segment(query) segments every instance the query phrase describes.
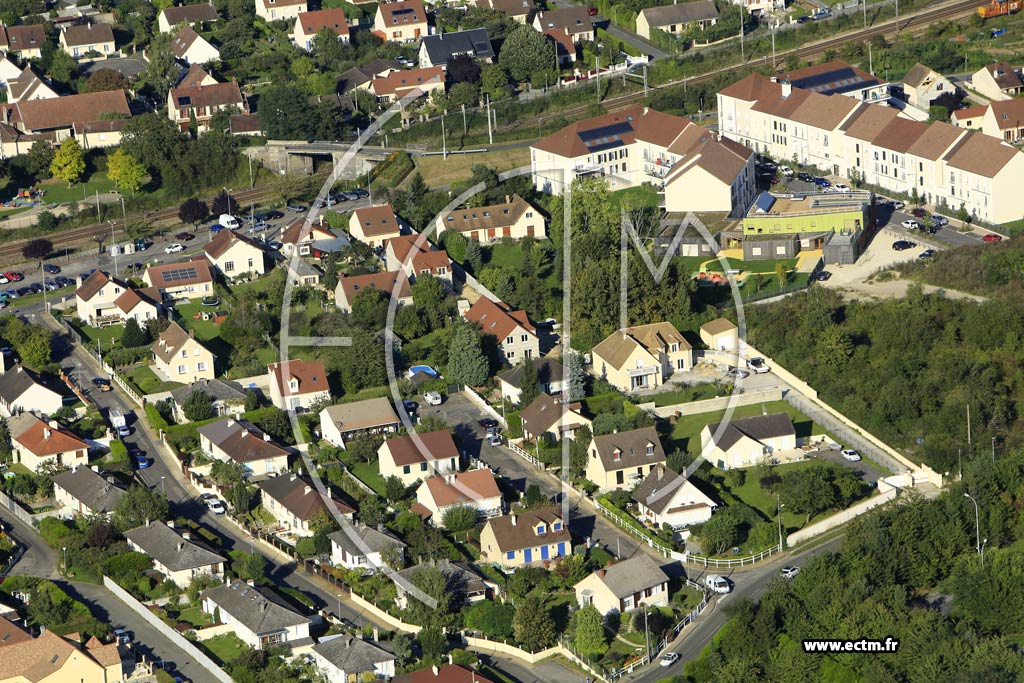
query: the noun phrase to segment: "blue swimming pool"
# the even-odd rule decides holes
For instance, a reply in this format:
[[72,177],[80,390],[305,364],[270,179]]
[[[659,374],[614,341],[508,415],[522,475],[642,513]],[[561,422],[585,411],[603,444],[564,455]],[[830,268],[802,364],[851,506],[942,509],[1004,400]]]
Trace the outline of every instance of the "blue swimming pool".
[[438,377],[438,372],[430,366],[422,365],[416,365],[410,367],[408,372],[410,376],[414,375],[418,372],[422,372],[432,377]]

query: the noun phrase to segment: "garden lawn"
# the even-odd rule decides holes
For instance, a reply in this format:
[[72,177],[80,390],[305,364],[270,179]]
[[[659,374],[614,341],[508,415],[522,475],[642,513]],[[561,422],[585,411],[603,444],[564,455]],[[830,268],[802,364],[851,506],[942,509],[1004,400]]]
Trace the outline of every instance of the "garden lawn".
[[177,617],[178,621],[189,623],[197,627],[209,626],[213,624],[212,616],[203,612],[200,607],[193,607],[181,611]]
[[385,482],[379,471],[379,464],[375,462],[373,463],[359,463],[350,467],[352,474],[379,494],[383,496],[385,492]]
[[641,185],[635,187],[627,188],[610,193],[608,198],[617,211],[619,211],[624,200],[630,200],[636,205],[650,207],[658,207],[661,201],[661,195],[652,187],[648,185]]
[[[82,334],[84,340],[88,341],[90,350],[95,348],[98,339],[103,349],[106,350],[112,347],[117,341],[118,345],[124,330],[124,325],[112,325],[100,328],[92,327],[85,324],[75,328]],[[20,298],[15,302],[21,306],[24,298]]]
[[[730,489],[726,482],[722,481],[721,488],[743,503],[759,511],[769,520],[776,518],[776,496],[761,487],[754,473],[754,468],[747,468],[744,485]],[[773,472],[781,476],[796,470],[808,468],[820,464],[813,459],[801,462],[782,464],[772,468]],[[787,511],[783,508],[783,524],[787,529],[802,527],[806,519],[805,515]],[[714,475],[724,478],[724,472],[715,468],[711,468]]]
[[665,392],[643,397],[643,402],[648,402],[653,399],[656,407],[660,407],[677,404],[709,399],[728,394],[727,388],[724,394],[713,384],[701,384],[684,388],[674,391]]
[[212,313],[217,310],[224,310],[224,305],[214,307],[202,306],[199,299],[180,304],[176,304],[175,309],[177,313],[176,321],[187,330],[194,332],[197,339],[201,341],[208,341],[219,337],[219,325],[207,320],[202,320],[201,313]]
[[[792,270],[796,267],[797,259],[770,259],[750,261],[746,261],[725,257],[730,269],[734,269],[750,273],[758,273],[769,274],[774,276],[776,265],[780,263],[786,268],[787,272]],[[721,262],[717,259],[712,259],[707,264],[707,270],[711,272],[724,272]]]
[[75,201],[87,203],[90,199],[94,200],[92,206],[95,207],[95,195],[97,191],[102,194],[115,190],[115,183],[106,177],[105,173],[96,172],[92,174],[86,182],[80,182],[68,187],[66,182],[58,179],[53,179],[39,183],[38,186],[47,192],[44,198],[46,204],[55,203],[64,203]]
[[126,378],[132,382],[143,394],[153,394],[173,390],[184,385],[178,382],[168,381],[161,380],[149,366],[145,365],[139,365],[121,373]]
[[[420,156],[414,157],[415,166],[431,189],[441,188],[453,183],[470,180],[472,167],[479,163],[493,169],[499,173],[530,164],[530,148],[523,147],[499,151],[471,154],[449,154],[446,160],[442,155]],[[449,123],[454,119],[449,118]]]
[[247,647],[239,637],[233,633],[229,633],[224,635],[214,637],[200,643],[218,663],[222,665],[229,664],[235,660]]
[[[725,416],[725,410],[678,417],[671,436],[674,447],[685,449],[694,455],[699,455],[701,446],[700,441],[700,433],[705,425],[720,421]],[[811,419],[786,402],[777,401],[738,407],[733,411],[733,419],[761,415],[763,408],[767,413],[784,412],[789,414],[794,423],[797,439],[825,433],[823,428],[813,423]]]

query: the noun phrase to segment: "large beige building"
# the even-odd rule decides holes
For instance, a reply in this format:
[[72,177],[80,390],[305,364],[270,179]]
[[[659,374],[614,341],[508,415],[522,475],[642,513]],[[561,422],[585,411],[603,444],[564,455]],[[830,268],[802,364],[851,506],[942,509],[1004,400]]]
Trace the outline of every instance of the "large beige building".
[[223,579],[226,559],[188,537],[190,532],[180,533],[175,529],[159,521],[151,521],[144,525],[128,531],[124,534],[131,549],[147,555],[152,558],[155,570],[161,573],[181,589],[185,588],[198,576],[208,576],[218,579]]
[[783,160],[794,160],[846,178],[858,176],[865,182],[895,193],[916,194],[927,203],[955,212],[961,205],[976,218],[992,223],[1004,223],[1024,216],[1024,193],[1019,192],[1019,178],[1024,176],[1024,154],[997,138],[937,121],[930,124],[909,119],[881,104],[842,94],[826,95],[816,91],[794,87],[791,83],[753,74],[718,93],[719,131],[758,152]]
[[957,127],[979,129],[986,135],[1001,139],[1008,143],[1018,143],[1024,140],[1024,99],[1014,99],[1000,101],[994,101],[986,105],[955,111],[950,121]]
[[600,491],[629,490],[633,488],[658,465],[666,462],[666,455],[654,426],[618,432],[593,437],[587,451],[586,478],[598,486]]
[[293,20],[297,18],[300,13],[306,13],[308,8],[306,0],[255,0],[256,15],[267,21],[288,20]]
[[268,377],[270,389],[270,397],[273,405],[283,410],[292,410],[301,411],[322,403],[330,398],[330,389],[325,367],[321,361],[307,361],[300,359],[292,359],[287,361],[274,363],[268,366]]
[[675,371],[686,371],[693,367],[693,348],[669,321],[625,328],[615,332],[593,348],[592,355],[592,372],[622,391],[629,392],[653,388],[665,384]]
[[62,50],[76,59],[88,56],[96,56],[109,57],[117,54],[114,36],[111,25],[99,23],[89,23],[69,26],[60,31],[59,43]]
[[0,619],[0,683],[119,683],[123,681],[145,680],[156,681],[155,677],[136,678],[133,673],[126,674],[122,660],[121,647],[118,643],[103,644],[93,636],[83,644],[75,639],[76,634],[61,636],[46,628],[35,638],[5,619]]
[[380,3],[377,7],[372,32],[385,41],[404,43],[416,41],[429,34],[426,11],[421,0],[399,0],[395,2]]
[[706,425],[701,432],[701,451],[707,461],[720,469],[725,470],[759,465],[765,459],[776,458],[788,451],[793,451],[797,446],[795,430],[790,417],[784,412],[734,419],[726,425],[715,423]]
[[349,235],[354,238],[372,247],[383,246],[389,239],[397,237],[405,232],[399,222],[390,203],[380,205],[364,207],[354,210],[349,220]]
[[161,296],[155,288],[133,289],[128,285],[110,277],[101,270],[95,270],[81,285],[75,292],[77,316],[90,326],[98,327],[109,324],[124,324],[129,319],[135,319],[140,325],[159,316],[161,309]]
[[647,39],[651,39],[651,32],[655,29],[672,35],[681,36],[695,28],[702,30],[717,23],[719,13],[713,0],[696,0],[691,2],[676,3],[657,7],[650,7],[640,10],[636,19],[636,29],[638,34]]
[[492,517],[501,514],[503,505],[501,493],[490,469],[483,468],[459,473],[450,473],[443,476],[436,476],[425,479],[417,489],[417,502],[431,514],[430,520],[435,526],[444,527],[444,515],[453,508],[468,507],[475,509],[479,516]]
[[33,473],[37,473],[41,465],[50,461],[59,466],[72,467],[88,464],[88,444],[55,421],[45,421],[30,413],[21,413],[8,419],[8,427],[11,437],[12,461],[23,465]]
[[256,276],[263,275],[266,271],[263,248],[256,241],[234,230],[222,230],[204,247],[204,252],[211,265],[223,274],[227,279],[231,280],[244,276]]
[[215,375],[214,355],[179,325],[172,321],[168,328],[164,331],[153,345],[154,363],[158,373],[172,381],[189,384],[204,379],[213,379]]
[[579,607],[594,606],[603,616],[612,613],[624,613],[644,605],[656,607],[666,607],[669,603],[668,577],[657,563],[647,554],[641,552],[634,556],[607,567],[600,568],[575,585],[575,590]]

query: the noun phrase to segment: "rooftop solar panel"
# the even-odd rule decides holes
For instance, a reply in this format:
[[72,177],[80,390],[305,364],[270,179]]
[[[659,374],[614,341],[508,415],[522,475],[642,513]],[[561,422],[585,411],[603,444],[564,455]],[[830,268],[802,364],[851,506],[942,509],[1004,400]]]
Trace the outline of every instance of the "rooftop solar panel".
[[170,269],[163,272],[163,278],[165,282],[179,282],[189,280],[197,279],[197,269],[194,267],[181,267],[183,268]]
[[604,137],[617,136],[628,133],[633,131],[632,125],[628,122],[619,122],[605,126],[580,132],[579,136],[582,141],[586,142]]

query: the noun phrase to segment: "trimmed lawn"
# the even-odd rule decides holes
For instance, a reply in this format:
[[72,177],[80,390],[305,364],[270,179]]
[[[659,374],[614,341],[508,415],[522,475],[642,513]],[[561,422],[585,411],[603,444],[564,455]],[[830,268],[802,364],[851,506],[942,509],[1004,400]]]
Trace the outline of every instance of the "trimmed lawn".
[[[747,261],[726,257],[726,260],[729,264],[730,269],[737,269],[744,272],[751,273],[761,273],[774,275],[777,264],[782,263],[788,272],[796,268],[797,259],[770,259],[751,261]],[[724,272],[721,263],[716,258],[707,264],[707,270],[711,272]]]
[[201,319],[203,313],[212,313],[217,310],[224,310],[223,301],[221,306],[212,307],[208,306],[202,306],[201,300],[196,299],[184,304],[175,305],[176,314],[176,321],[187,330],[193,331],[197,339],[201,341],[208,341],[219,337],[219,326],[213,322]]
[[621,210],[621,205],[624,200],[628,199],[640,206],[657,207],[661,201],[661,196],[652,186],[646,185],[635,186],[637,187],[626,188],[609,194],[609,201],[617,210]]
[[209,626],[213,624],[212,616],[203,612],[200,607],[192,607],[180,612],[177,617],[178,621],[190,623],[197,627]]
[[577,605],[576,593],[572,593],[554,593],[550,594],[547,600],[546,606],[554,621],[559,632],[564,632],[569,625],[570,611]]
[[[112,325],[101,328],[97,328],[86,325],[82,325],[76,328],[89,343],[90,350],[95,348],[97,339],[99,339],[103,349],[108,349],[112,347],[115,342],[119,342],[124,330],[124,325]],[[17,302],[20,306],[24,298],[19,298]]]
[[361,481],[367,485],[380,495],[384,496],[385,488],[385,482],[379,471],[379,465],[376,461],[372,463],[360,463],[349,468],[351,472]]
[[[752,471],[748,470],[743,486],[730,489],[723,479],[720,487],[745,504],[759,511],[768,519],[776,519],[776,497],[768,491],[761,488]],[[812,459],[802,462],[782,464],[772,468],[774,473],[782,476],[792,471],[809,468],[817,465],[818,461]],[[783,526],[798,528],[802,526],[805,520],[805,515],[789,512],[783,508]],[[725,472],[712,467],[711,472],[716,476],[724,478]]]
[[[413,157],[416,170],[420,172],[431,189],[442,187],[461,181],[468,181],[471,176],[471,170],[474,165],[481,164],[492,168],[499,173],[530,164],[530,150],[526,147],[491,152],[470,154],[449,154],[446,160],[442,155],[420,156]],[[449,121],[449,125],[455,120],[454,115]],[[460,126],[457,132],[461,132]]]
[[673,391],[659,393],[652,396],[644,396],[642,402],[654,401],[656,407],[660,407],[714,398],[728,394],[729,390],[720,391],[713,383],[696,385]]
[[[66,182],[58,179],[53,179],[41,182],[37,186],[46,190],[45,203],[65,203],[73,201],[88,202],[90,198],[94,198],[96,192],[105,193],[115,190],[115,183],[106,177],[105,173],[95,173],[85,182],[77,183],[69,188]],[[96,203],[92,203],[93,211]]]
[[[672,440],[675,447],[686,449],[693,455],[699,455],[701,446],[699,436],[705,425],[720,421],[724,416],[726,411],[711,412],[679,417],[672,431]],[[813,423],[811,419],[786,402],[781,400],[777,401],[737,407],[733,412],[733,418],[749,417],[762,414],[762,407],[769,413],[778,412],[785,412],[792,418],[798,439],[825,433],[824,429]]]
[[247,647],[239,637],[233,633],[229,633],[211,638],[200,643],[219,664],[224,665],[233,662]]
[[159,378],[149,366],[143,365],[139,365],[121,374],[130,380],[143,394],[150,394],[168,391],[183,386],[182,382],[164,381]]

